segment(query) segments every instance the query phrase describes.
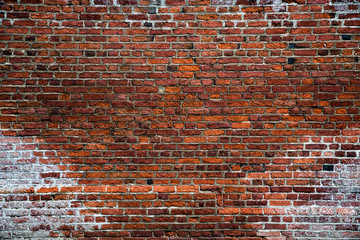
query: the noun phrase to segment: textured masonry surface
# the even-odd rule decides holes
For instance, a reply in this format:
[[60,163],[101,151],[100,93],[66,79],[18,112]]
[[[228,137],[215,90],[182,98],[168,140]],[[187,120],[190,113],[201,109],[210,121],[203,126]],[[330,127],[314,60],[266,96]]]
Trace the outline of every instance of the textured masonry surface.
[[0,7],[0,239],[146,239],[159,240],[212,239],[216,240],[257,239],[360,239],[360,80],[359,75],[360,1],[342,0],[29,0],[2,0]]

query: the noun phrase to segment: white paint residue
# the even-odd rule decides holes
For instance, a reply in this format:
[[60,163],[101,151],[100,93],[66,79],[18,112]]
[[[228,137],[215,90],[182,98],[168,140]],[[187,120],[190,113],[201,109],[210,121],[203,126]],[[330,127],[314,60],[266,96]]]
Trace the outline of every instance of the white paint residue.
[[45,153],[49,150],[40,150],[38,147],[39,142],[37,137],[18,137],[4,136],[0,135],[0,222],[0,239],[20,239],[27,238],[32,239],[39,238],[43,239],[49,237],[49,231],[57,231],[58,228],[71,222],[76,226],[76,223],[84,222],[79,217],[78,209],[74,210],[77,217],[67,214],[71,206],[71,200],[40,199],[44,195],[53,195],[55,198],[57,193],[36,193],[44,188],[71,186],[75,185],[73,180],[62,177],[62,172],[56,164],[45,163],[49,158],[45,157]]
[[162,94],[165,92],[165,87],[161,86],[158,87],[158,92]]
[[[309,232],[302,229],[291,231],[291,238],[302,238],[305,236],[313,239],[324,238],[328,239],[341,238],[343,231],[334,230],[334,222],[328,222],[328,224],[309,224],[308,219],[316,219],[315,223],[319,223],[320,219],[336,219],[341,223],[358,224],[357,220],[360,214],[359,209],[356,203],[360,192],[360,140],[358,135],[359,129],[353,129],[354,135],[347,135],[342,133],[337,136],[306,136],[300,137],[299,142],[293,144],[295,149],[284,149],[283,158],[294,159],[294,165],[302,165],[302,159],[311,158],[315,160],[315,165],[327,166],[331,168],[320,168],[316,173],[316,177],[314,177],[314,184],[299,187],[305,187],[314,188],[314,193],[310,193],[310,198],[307,200],[305,205],[297,206],[284,207],[287,214],[283,215],[294,219],[298,219],[296,223],[299,225],[309,225]],[[311,198],[312,194],[317,195],[325,194],[326,200],[318,198]],[[299,155],[300,152],[309,152],[309,157]],[[324,205],[326,201],[332,204]],[[303,178],[309,180],[305,174]],[[289,182],[295,180],[289,178]],[[263,230],[262,234],[267,234]],[[321,159],[321,163],[317,162]],[[304,171],[299,169],[299,172]],[[298,147],[302,145],[302,148]]]
[[306,156],[299,156],[299,152],[304,152],[308,154],[309,157],[324,158],[336,158],[347,159],[349,158],[360,159],[360,141],[359,137],[350,136],[346,137],[342,136],[341,137],[333,136],[322,136],[318,137],[312,136],[304,136],[303,139],[308,139],[308,142],[300,142],[292,143],[289,145],[298,146],[302,145],[300,149],[296,148],[296,150],[288,149],[283,149],[282,151],[278,152],[279,156],[291,158],[303,158]]
[[259,4],[264,5],[270,5],[270,6],[274,12],[278,12],[283,11],[287,8],[285,8],[285,4],[289,4],[287,3],[285,3],[281,0],[259,0]]
[[[124,4],[122,4],[117,0],[105,0],[97,1],[97,2],[94,0],[90,0],[90,5],[93,6],[106,6],[110,5],[120,7],[124,6]],[[163,0],[151,0],[149,6],[165,6],[165,1]]]
[[[45,159],[45,150],[39,150],[37,138],[33,137],[12,137],[0,136],[1,161],[0,176],[1,192],[11,193],[25,191],[32,188],[36,190],[42,187],[51,187],[55,186],[62,187],[61,177],[61,173],[57,165],[42,164],[39,159]],[[51,174],[57,175],[60,177],[51,177]],[[44,174],[48,174],[47,178]]]
[[349,3],[353,3],[355,1],[351,0],[345,0],[337,1],[331,0],[329,4],[334,6],[334,8],[336,11],[340,11],[340,12],[344,11],[348,9],[348,5]]
[[282,0],[273,0],[273,4],[272,2],[273,6],[272,7],[273,11],[277,12],[281,12],[279,11],[282,10],[283,4]]
[[[336,14],[334,19],[339,20],[339,15],[341,14],[345,14],[354,13],[356,14],[352,17],[348,16],[347,20],[348,19],[351,18],[356,19],[360,19],[355,15],[359,13],[360,3],[360,1],[346,0],[330,0],[329,5],[332,6],[333,6],[333,12],[337,13]],[[349,7],[350,5],[357,6],[356,8],[349,9]],[[344,20],[345,19],[341,20],[344,21]]]
[[234,0],[212,0],[211,3],[211,4],[216,5],[232,5],[234,4]]

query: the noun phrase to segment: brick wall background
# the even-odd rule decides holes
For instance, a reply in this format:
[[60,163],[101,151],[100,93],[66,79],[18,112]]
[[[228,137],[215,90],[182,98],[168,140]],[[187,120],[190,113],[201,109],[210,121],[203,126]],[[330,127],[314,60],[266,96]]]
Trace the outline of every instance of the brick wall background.
[[1,2],[0,101],[0,239],[7,239],[150,239],[155,240],[178,239],[360,239],[360,113],[359,47],[360,39],[360,2],[347,0],[37,0],[6,0]]

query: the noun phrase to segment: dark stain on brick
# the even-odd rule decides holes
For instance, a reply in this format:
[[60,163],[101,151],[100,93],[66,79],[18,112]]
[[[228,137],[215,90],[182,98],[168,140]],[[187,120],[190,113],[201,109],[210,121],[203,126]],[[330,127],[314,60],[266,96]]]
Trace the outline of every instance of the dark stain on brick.
[[4,50],[6,51],[3,51],[3,55],[12,55],[12,52],[8,50]]
[[85,54],[86,57],[92,57],[96,55],[95,52],[91,51],[86,51]]
[[149,14],[156,14],[157,12],[157,8],[155,7],[150,7],[147,9]]
[[289,49],[293,49],[296,48],[296,44],[294,43],[289,43],[288,46]]
[[168,67],[167,65],[167,70],[171,72],[176,71],[177,71],[177,66],[173,65],[169,65]]
[[25,41],[35,41],[35,36],[29,36],[25,38]]
[[26,51],[26,54],[29,56],[35,56],[36,55],[36,51]]
[[323,165],[323,171],[334,171],[334,165]]
[[329,51],[327,50],[318,50],[318,55],[321,56],[325,56],[329,55]]
[[350,35],[342,35],[342,40],[351,40],[352,38],[352,36]]
[[296,60],[294,59],[296,58],[288,58],[288,64],[294,64]]
[[329,13],[330,18],[335,18],[336,14],[337,13],[331,12],[333,13]]
[[153,25],[153,24],[149,22],[145,22],[144,25],[146,27],[152,27]]

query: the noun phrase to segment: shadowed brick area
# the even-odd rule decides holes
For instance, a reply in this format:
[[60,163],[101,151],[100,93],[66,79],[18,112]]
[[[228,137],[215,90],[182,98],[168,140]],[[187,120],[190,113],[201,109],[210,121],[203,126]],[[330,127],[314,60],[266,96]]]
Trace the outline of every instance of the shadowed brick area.
[[120,239],[143,240],[237,240],[360,239],[360,61],[360,2],[346,0],[32,0],[2,0],[0,7],[0,239],[66,239],[91,240]]

